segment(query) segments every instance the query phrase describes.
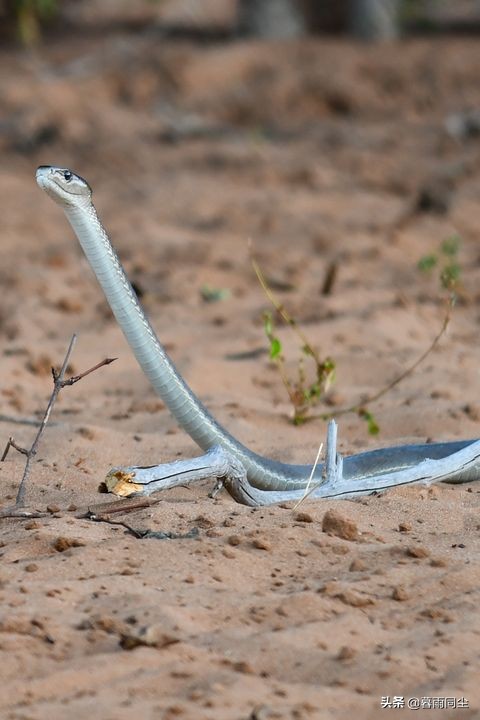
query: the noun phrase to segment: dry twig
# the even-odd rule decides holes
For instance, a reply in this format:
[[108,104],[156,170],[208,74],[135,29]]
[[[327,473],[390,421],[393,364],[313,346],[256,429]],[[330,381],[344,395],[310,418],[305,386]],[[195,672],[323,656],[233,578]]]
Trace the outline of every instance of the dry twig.
[[329,420],[339,416],[354,412],[368,419],[369,413],[367,407],[378,400],[389,392],[406,378],[412,374],[436,348],[447,330],[450,323],[455,301],[455,297],[453,294],[448,297],[446,307],[444,318],[440,329],[430,344],[416,360],[381,389],[357,403],[348,407],[338,409],[333,413],[327,413],[319,415],[314,415],[309,418],[314,419],[320,418],[324,420]]
[[59,371],[52,367],[53,389],[43,417],[39,424],[39,428],[31,446],[27,449],[18,445],[13,437],[9,437],[0,461],[4,462],[11,447],[26,457],[24,472],[18,489],[15,504],[0,511],[0,518],[14,518],[37,517],[43,514],[25,509],[25,496],[32,460],[36,456],[39,443],[47,425],[53,408],[60,392],[64,387],[73,385],[94,371],[112,362],[117,358],[107,358],[80,374],[65,379],[65,374],[77,337],[74,333],[71,339],[61,367]]

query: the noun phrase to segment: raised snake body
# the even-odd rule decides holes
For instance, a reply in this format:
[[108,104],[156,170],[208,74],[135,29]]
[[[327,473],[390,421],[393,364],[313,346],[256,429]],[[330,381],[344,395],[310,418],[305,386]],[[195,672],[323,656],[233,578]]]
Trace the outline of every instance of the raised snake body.
[[[311,466],[284,464],[261,456],[248,449],[222,427],[213,417],[184,381],[160,343],[141,306],[92,203],[92,190],[85,180],[68,169],[41,165],[36,172],[37,182],[63,209],[103,290],[109,304],[140,366],[178,423],[205,452],[219,446],[232,458],[237,471],[245,474],[249,485],[261,491],[272,492],[271,500],[279,501],[290,492],[305,487]],[[380,489],[368,480],[413,467],[427,458],[442,459],[469,447],[474,440],[402,446],[367,452],[348,457],[343,462],[343,479],[364,492]],[[470,461],[467,469],[453,473],[458,483],[480,478],[480,462]],[[313,479],[319,483],[325,475],[324,464],[318,464]]]

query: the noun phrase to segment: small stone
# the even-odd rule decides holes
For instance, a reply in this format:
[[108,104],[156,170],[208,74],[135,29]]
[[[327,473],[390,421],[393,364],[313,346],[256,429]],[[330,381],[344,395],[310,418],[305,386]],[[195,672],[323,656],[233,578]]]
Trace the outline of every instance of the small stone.
[[319,587],[317,591],[319,593],[324,594],[330,597],[337,597],[339,593],[339,583],[333,579],[332,581],[328,581]]
[[83,541],[73,538],[68,538],[63,536],[59,536],[53,543],[53,547],[59,552],[63,552],[73,547],[80,547],[86,545]]
[[206,536],[212,538],[221,537],[222,535],[222,533],[215,528],[209,528],[205,533]]
[[88,427],[83,426],[77,429],[77,433],[82,437],[88,440],[93,440],[97,437],[94,431]]
[[313,523],[314,521],[312,515],[306,512],[296,512],[294,515],[294,519],[296,522],[309,523]]
[[412,526],[410,523],[406,522],[400,522],[398,528],[400,532],[405,533],[409,532],[412,530]]
[[49,504],[46,509],[48,513],[54,514],[59,513],[61,509],[58,505],[54,504]]
[[254,538],[252,542],[253,547],[257,549],[265,550],[266,551],[270,551],[271,549],[271,544],[266,540],[262,538]]
[[396,600],[397,601],[405,601],[409,599],[409,596],[407,592],[403,586],[399,585],[399,586],[394,587],[392,593],[392,599]]
[[169,717],[175,717],[181,715],[183,715],[185,711],[184,707],[178,704],[179,705],[172,705],[168,706],[165,710],[165,720],[168,720]]
[[353,647],[344,645],[346,646],[341,647],[336,658],[341,661],[346,661],[351,659],[356,655],[356,651]]
[[25,524],[25,529],[30,530],[37,529],[41,527],[41,525],[38,521],[32,520]]
[[425,558],[430,555],[430,551],[422,546],[409,546],[406,551],[407,556],[415,558]]
[[480,421],[480,406],[476,404],[469,403],[464,406],[463,410],[470,419],[476,422]]
[[238,535],[230,535],[227,539],[228,544],[232,545],[233,546],[237,546],[241,544],[242,540],[242,538]]
[[251,664],[246,661],[238,661],[234,663],[233,664],[233,669],[237,672],[239,672],[245,674],[254,674],[254,670]]
[[125,631],[125,624],[121,621],[111,616],[107,615],[95,615],[92,619],[92,624],[97,628],[109,634],[119,634]]
[[331,552],[336,555],[340,555],[340,556],[348,554],[350,550],[347,546],[339,544],[333,544],[331,547]]
[[198,515],[195,519],[194,521],[196,526],[203,529],[211,528],[215,526],[216,525],[215,521],[203,515]]
[[359,571],[363,571],[367,569],[367,564],[360,558],[354,558],[351,563],[349,567],[349,570],[353,572]]
[[329,510],[324,515],[322,523],[322,531],[326,533],[331,534],[346,540],[354,541],[358,540],[359,536],[358,528],[355,522],[342,516],[338,511],[333,510]]
[[445,567],[448,565],[448,561],[444,558],[440,557],[432,557],[430,561],[430,565],[433,567]]
[[83,304],[80,302],[69,297],[61,297],[56,304],[57,309],[65,313],[76,313],[80,312],[83,308]]
[[129,650],[139,646],[143,646],[154,647],[159,649],[180,642],[180,636],[167,631],[159,624],[153,624],[153,625],[143,628],[137,633],[124,632],[121,636],[120,644],[123,649]]
[[358,593],[350,590],[346,590],[334,595],[344,603],[353,607],[366,607],[364,606],[375,604],[373,599],[367,596],[361,595]]
[[38,570],[38,565],[34,563],[30,563],[25,566],[25,571],[30,573],[35,572]]

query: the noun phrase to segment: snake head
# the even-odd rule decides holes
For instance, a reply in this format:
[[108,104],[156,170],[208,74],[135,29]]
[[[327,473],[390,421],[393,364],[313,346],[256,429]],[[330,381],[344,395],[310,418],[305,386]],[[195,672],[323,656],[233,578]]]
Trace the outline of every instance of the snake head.
[[43,189],[60,205],[72,205],[77,206],[90,203],[92,191],[88,183],[80,176],[68,169],[51,166],[39,166],[36,172],[36,179],[39,186]]

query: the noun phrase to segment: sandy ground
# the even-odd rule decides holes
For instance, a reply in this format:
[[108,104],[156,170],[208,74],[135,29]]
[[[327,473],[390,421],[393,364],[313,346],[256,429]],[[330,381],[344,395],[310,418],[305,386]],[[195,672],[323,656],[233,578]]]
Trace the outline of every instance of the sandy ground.
[[[1,413],[18,418],[39,415],[51,392],[50,365],[60,363],[72,332],[79,335],[71,372],[82,371],[108,355],[119,360],[63,392],[32,469],[27,503],[48,515],[31,521],[1,520],[0,617],[0,717],[10,720],[58,718],[244,720],[385,717],[410,710],[381,709],[381,696],[467,698],[469,708],[424,711],[429,718],[479,717],[479,485],[403,489],[356,501],[305,502],[300,516],[287,507],[253,509],[237,505],[225,494],[208,500],[209,484],[167,492],[159,504],[122,517],[131,527],[184,533],[198,527],[198,538],[178,540],[136,539],[123,528],[79,518],[88,506],[111,499],[97,490],[112,464],[147,464],[195,455],[196,447],[178,428],[139,371],[61,212],[34,184],[37,164],[72,166],[93,184],[96,204],[159,334],[184,376],[220,421],[253,450],[287,461],[312,462],[326,427],[319,420],[295,429],[280,378],[268,360],[261,318],[268,305],[250,266],[247,241],[251,236],[264,271],[285,289],[277,292],[314,344],[338,363],[332,401],[340,408],[385,385],[426,349],[442,324],[444,305],[436,271],[428,278],[417,271],[417,261],[456,231],[461,234],[462,293],[446,338],[415,373],[372,407],[381,428],[380,436],[369,437],[364,421],[351,414],[340,421],[340,446],[345,453],[388,444],[479,436],[478,309],[479,138],[455,139],[444,130],[450,113],[480,106],[479,43],[467,40],[418,41],[374,50],[323,40],[294,45],[198,45],[122,33],[51,39],[36,57],[3,48],[0,59],[1,335]],[[0,468],[4,504],[12,502],[23,468],[23,457],[11,452]],[[333,508],[351,523],[351,540],[321,531],[324,514]],[[2,421],[1,438],[29,444],[34,428]],[[335,260],[340,268],[331,296],[319,294],[327,267]],[[279,330],[293,373],[299,348],[287,329]],[[199,292],[203,286],[229,289],[226,299],[207,304]],[[259,350],[243,360],[230,357]]]

